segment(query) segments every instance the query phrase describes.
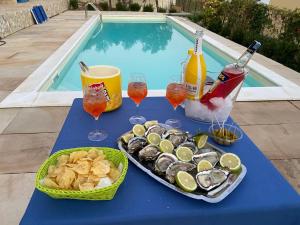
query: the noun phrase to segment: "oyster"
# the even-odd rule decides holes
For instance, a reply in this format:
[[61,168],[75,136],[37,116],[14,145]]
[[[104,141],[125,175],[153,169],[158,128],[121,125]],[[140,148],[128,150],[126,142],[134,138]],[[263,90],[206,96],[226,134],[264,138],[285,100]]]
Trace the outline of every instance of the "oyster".
[[140,160],[143,161],[141,160],[150,161],[155,160],[161,153],[159,149],[156,145],[149,145],[143,148],[143,149],[139,151],[139,155],[138,155]]
[[204,159],[210,161],[213,166],[213,167],[217,164],[219,160],[219,156],[217,152],[206,152],[208,153],[203,153],[194,155],[193,157],[193,161],[197,164],[202,160]]
[[179,147],[187,147],[193,151],[193,153],[197,152],[198,150],[196,146],[193,142],[187,142],[189,141],[185,142],[179,145]]
[[164,127],[158,124],[156,125],[152,125],[154,126],[149,127],[145,134],[145,136],[146,136],[151,133],[156,133],[160,135],[161,136],[168,130]]
[[198,149],[196,153],[196,154],[200,154],[205,153],[212,152],[215,150],[208,148],[201,148],[203,149]]
[[175,129],[170,129],[172,130],[168,130],[164,136],[166,139],[170,140],[175,147],[177,147],[181,144],[187,141],[188,137],[187,133],[184,133],[183,131]]
[[128,153],[132,154],[133,153],[138,151],[142,149],[147,145],[147,141],[146,138],[142,137],[133,137],[135,138],[131,138],[128,142],[127,149],[128,147]]
[[229,173],[227,171],[219,169],[217,169],[213,168],[215,169],[199,172],[196,176],[196,180],[201,189],[208,191],[222,184],[227,178]]
[[155,162],[155,171],[160,174],[161,174],[165,173],[169,165],[174,162],[178,161],[177,157],[175,155],[168,153],[164,153],[160,155]]
[[166,178],[170,183],[174,183],[175,182],[175,178],[176,174],[180,171],[190,171],[194,169],[195,169],[196,166],[194,164],[186,162],[178,161],[176,161],[169,165],[169,166],[166,171]]

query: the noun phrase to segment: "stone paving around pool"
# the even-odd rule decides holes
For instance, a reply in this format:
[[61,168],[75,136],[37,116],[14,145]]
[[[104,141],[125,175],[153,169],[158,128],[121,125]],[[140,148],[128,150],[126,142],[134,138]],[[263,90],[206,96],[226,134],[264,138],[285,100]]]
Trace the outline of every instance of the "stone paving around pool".
[[[0,109],[0,209],[1,225],[13,225],[18,223],[22,216],[34,189],[34,176],[37,169],[48,156],[69,110],[69,107],[42,107],[38,108],[24,108]],[[236,102],[232,115],[235,121],[239,123],[244,131],[272,162],[296,190],[300,193],[300,153],[299,149],[300,131],[300,102],[282,101],[274,101],[270,102]],[[51,19],[45,24],[24,29],[6,38],[7,44],[0,47],[0,101],[12,91],[67,39],[84,23],[84,12],[77,12],[68,11]],[[300,74],[258,54],[254,58],[274,71],[278,69],[287,77],[300,83]],[[213,37],[239,51],[243,52],[244,48],[211,32],[206,31]]]

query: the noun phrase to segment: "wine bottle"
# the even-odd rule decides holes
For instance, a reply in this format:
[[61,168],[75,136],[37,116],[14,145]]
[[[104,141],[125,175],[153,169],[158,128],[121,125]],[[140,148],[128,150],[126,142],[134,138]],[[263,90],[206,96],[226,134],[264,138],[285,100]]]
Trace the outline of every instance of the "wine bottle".
[[225,98],[233,92],[236,91],[234,97],[235,99],[248,73],[248,71],[245,67],[251,59],[253,55],[258,49],[261,45],[261,43],[257,41],[254,41],[235,63],[225,66],[220,74],[207,93],[204,94],[200,100],[201,103],[207,105],[209,109],[213,110],[217,107],[210,101],[213,98]]

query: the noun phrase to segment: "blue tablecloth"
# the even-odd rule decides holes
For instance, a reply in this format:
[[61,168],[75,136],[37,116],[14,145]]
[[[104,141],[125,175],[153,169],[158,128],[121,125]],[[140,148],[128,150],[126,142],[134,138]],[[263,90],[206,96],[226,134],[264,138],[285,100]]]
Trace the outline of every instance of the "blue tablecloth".
[[[157,182],[130,163],[128,172],[125,181],[120,187],[114,199],[110,201],[55,200],[40,192],[35,190],[21,222],[22,225],[48,225],[52,224],[61,225],[142,225],[164,225],[168,224],[177,225],[222,225],[226,224],[235,225],[300,225],[300,197],[294,190],[250,140],[246,135],[240,142],[225,150],[238,154],[248,170],[246,177],[234,192],[221,202],[214,204],[192,199],[177,193]],[[135,111],[135,106],[129,99],[125,99],[121,108],[115,111],[103,114],[98,125],[109,132],[109,138],[99,144],[88,141],[87,134],[94,126],[94,122],[90,116],[82,110],[82,99],[76,99],[71,109],[54,147],[52,153],[61,149],[84,146],[107,146],[117,148],[116,141],[119,135],[131,129],[128,119]],[[171,117],[179,117],[184,123],[183,129],[193,132],[199,129],[207,130],[208,125],[197,123],[184,117],[182,108],[175,112],[164,98],[158,97],[156,98],[146,98],[141,105],[140,111],[148,120],[157,119],[162,122]]]

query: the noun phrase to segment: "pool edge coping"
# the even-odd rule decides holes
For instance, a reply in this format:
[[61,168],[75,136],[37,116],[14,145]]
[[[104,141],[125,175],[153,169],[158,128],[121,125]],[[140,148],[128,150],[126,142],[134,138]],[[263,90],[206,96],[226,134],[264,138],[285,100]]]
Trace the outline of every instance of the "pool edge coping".
[[[12,92],[0,103],[0,108],[28,107],[51,106],[70,106],[76,97],[82,97],[81,91],[60,91],[52,92],[40,91],[40,89],[55,72],[60,65],[80,41],[83,41],[88,32],[100,18],[95,15],[88,20],[69,38],[55,51],[32,73]],[[274,87],[243,87],[236,101],[257,101],[280,100],[300,100],[300,87],[294,83],[262,65],[254,61],[251,61],[248,66],[253,70],[276,84],[286,86]],[[128,15],[124,16],[114,15],[104,15],[105,17],[120,18],[141,19],[142,18],[146,20],[156,18],[168,18],[192,34],[195,32],[195,29],[189,25],[171,16],[161,15]],[[220,42],[206,35],[205,35],[203,39],[218,50],[234,59],[238,58],[240,54],[236,51],[224,45]],[[165,96],[165,91],[163,90],[149,90],[148,96]],[[122,90],[123,97],[127,96],[126,92]],[[64,94],[64,98],[59,97]]]

